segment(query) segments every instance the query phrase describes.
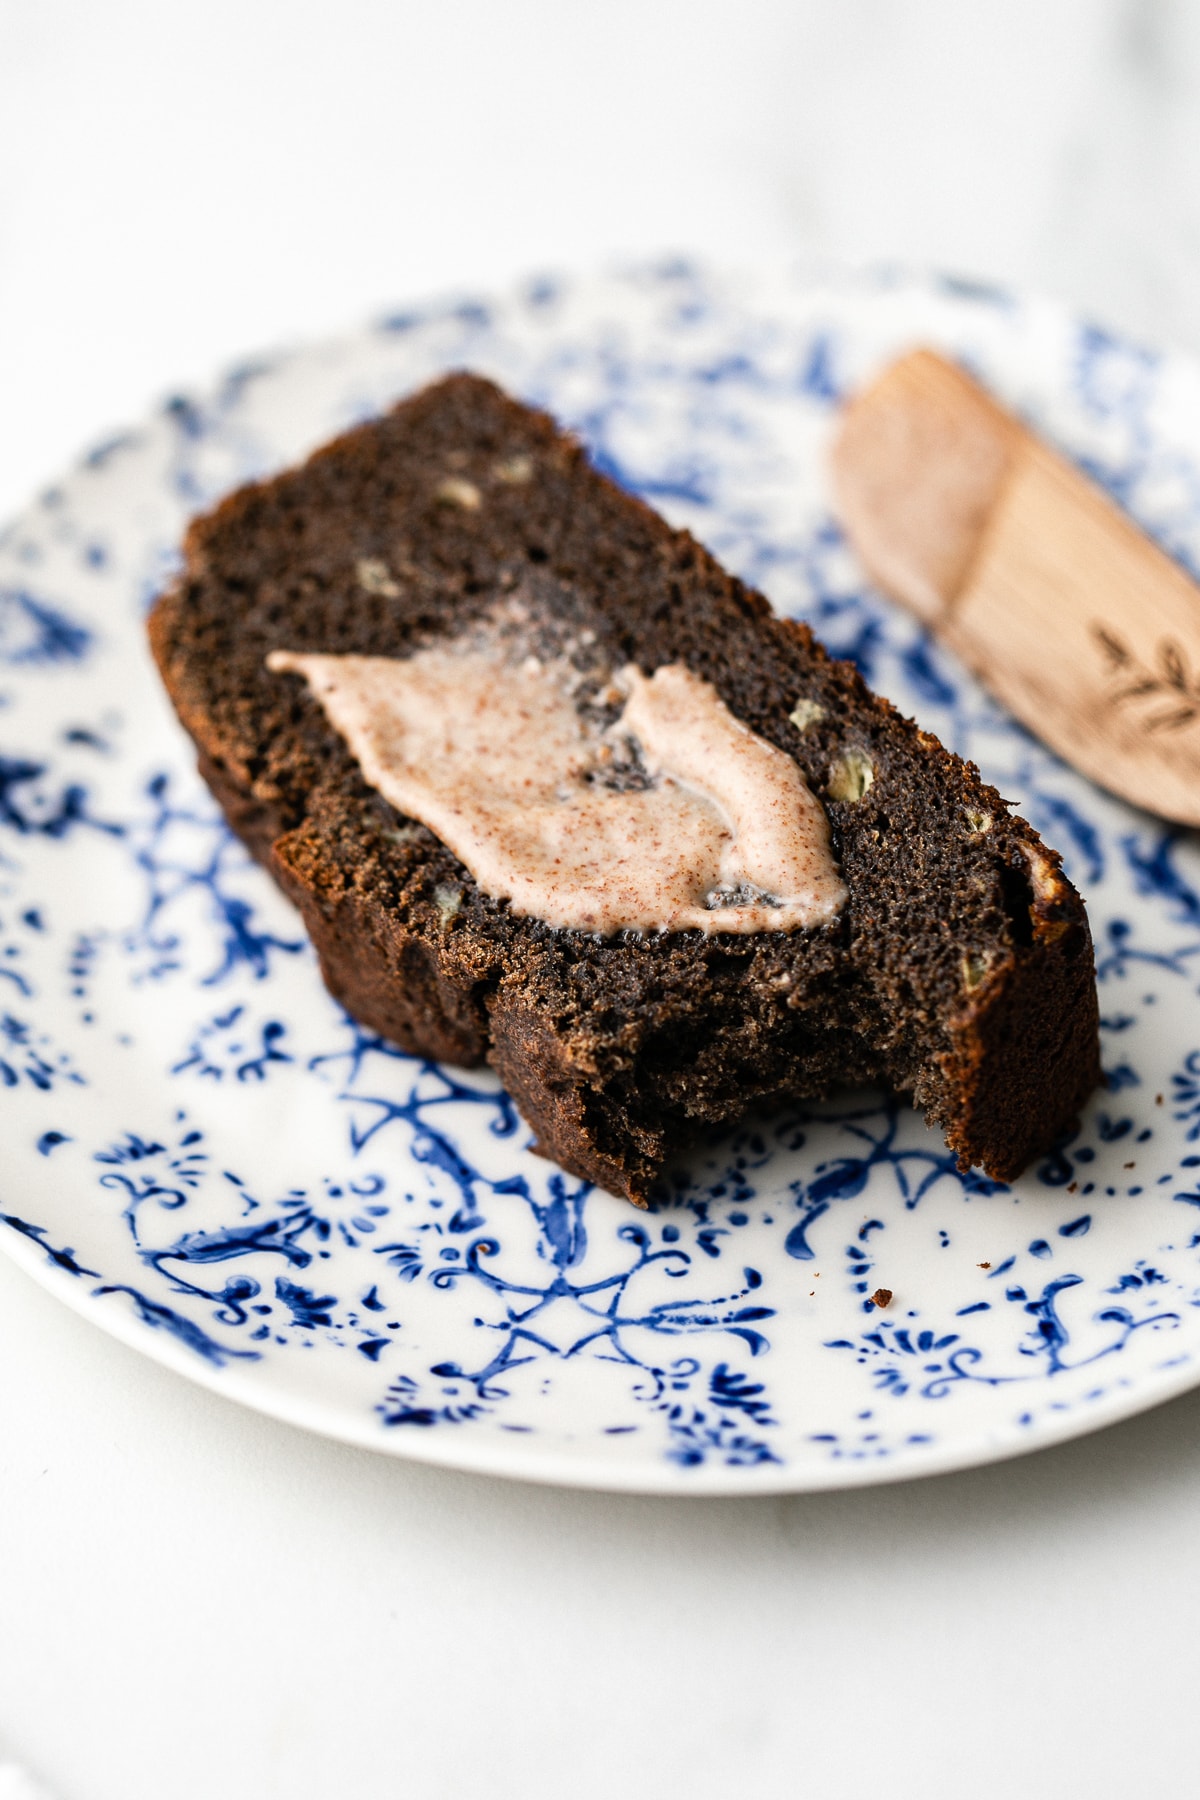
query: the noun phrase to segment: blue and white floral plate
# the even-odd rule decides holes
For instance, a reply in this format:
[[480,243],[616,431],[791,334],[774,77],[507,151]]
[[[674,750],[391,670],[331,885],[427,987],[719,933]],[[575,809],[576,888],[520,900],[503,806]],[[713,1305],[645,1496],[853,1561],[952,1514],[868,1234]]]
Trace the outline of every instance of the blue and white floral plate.
[[[1052,308],[943,282],[716,277],[678,265],[582,284],[538,283],[499,300],[418,308],[331,344],[236,369],[212,395],[173,398],[150,423],[98,449],[0,540],[0,1244],[32,1274],[99,1325],[191,1378],[275,1416],[381,1451],[507,1475],[599,1487],[695,1494],[828,1488],[961,1467],[1063,1439],[1142,1409],[1200,1381],[1200,864],[1194,840],[1104,796],[1041,749],[912,623],[864,587],[829,515],[822,454],[837,399],[902,347],[928,341],[965,358],[1094,473],[1184,562],[1200,560],[1200,377],[1191,363],[1149,354]],[[1060,849],[1088,901],[1097,942],[1108,1081],[1073,1138],[1011,1186],[957,1173],[941,1139],[885,1096],[861,1093],[756,1122],[680,1164],[670,1201],[642,1214],[532,1155],[525,1127],[491,1077],[418,1062],[356,1026],[325,993],[295,914],[226,832],[156,681],[142,625],[190,514],[453,365],[485,370],[577,428],[602,466],[700,537],[986,774]]]

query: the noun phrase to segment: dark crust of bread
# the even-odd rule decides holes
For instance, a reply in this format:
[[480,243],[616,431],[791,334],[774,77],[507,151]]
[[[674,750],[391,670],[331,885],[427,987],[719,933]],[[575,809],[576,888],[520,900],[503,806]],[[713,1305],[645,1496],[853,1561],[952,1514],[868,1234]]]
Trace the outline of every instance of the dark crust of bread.
[[[424,390],[269,482],[243,487],[188,530],[183,577],[157,601],[149,624],[153,652],[206,779],[236,830],[300,908],[332,993],[365,1025],[421,1056],[495,1067],[551,1159],[608,1189],[644,1201],[670,1154],[700,1130],[785,1101],[872,1082],[909,1094],[967,1166],[1010,1180],[1068,1125],[1100,1078],[1094,960],[1084,907],[1052,852],[966,764],[868,690],[852,665],[831,660],[804,625],[783,620],[694,541],[596,472],[572,438],[483,379],[461,373]],[[825,805],[849,899],[837,921],[812,932],[608,938],[553,929],[480,892],[454,856],[423,826],[401,819],[371,787],[300,678],[267,672],[270,649],[401,656],[432,636],[456,633],[506,595],[596,638],[612,665],[681,662],[714,684],[737,717],[793,757]],[[869,759],[875,779],[858,801],[833,798],[830,773],[849,750]],[[802,732],[788,718],[801,697],[824,712]]]

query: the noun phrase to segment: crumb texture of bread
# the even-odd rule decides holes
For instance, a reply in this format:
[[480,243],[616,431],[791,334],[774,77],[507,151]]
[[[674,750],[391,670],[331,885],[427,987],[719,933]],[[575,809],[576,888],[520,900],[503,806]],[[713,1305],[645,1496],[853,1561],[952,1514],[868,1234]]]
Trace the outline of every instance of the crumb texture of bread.
[[[908,1094],[967,1166],[1010,1180],[1069,1124],[1100,1079],[1095,969],[1085,909],[1054,854],[968,765],[869,691],[851,665],[831,660],[803,625],[783,620],[693,541],[596,471],[573,438],[484,379],[460,373],[427,388],[272,480],[241,488],[188,530],[183,574],[153,607],[149,636],[166,687],[228,821],[301,910],[331,993],[368,1027],[423,1057],[494,1066],[549,1158],[603,1187],[643,1203],[670,1158],[699,1132],[790,1100],[866,1083]],[[301,678],[267,671],[271,650],[397,657],[476,624],[501,602],[593,666],[683,664],[714,686],[735,717],[793,758],[825,808],[848,899],[837,918],[811,931],[596,937],[552,928],[487,895],[425,825],[401,816],[372,788]]]

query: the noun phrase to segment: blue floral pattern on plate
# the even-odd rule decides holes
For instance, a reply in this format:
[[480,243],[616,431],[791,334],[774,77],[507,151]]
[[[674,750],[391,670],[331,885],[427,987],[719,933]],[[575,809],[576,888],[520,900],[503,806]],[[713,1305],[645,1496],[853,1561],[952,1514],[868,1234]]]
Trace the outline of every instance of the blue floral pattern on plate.
[[[1200,1379],[1200,864],[1193,839],[1103,796],[1036,744],[921,630],[866,588],[829,514],[821,455],[837,399],[893,353],[924,341],[958,354],[1075,456],[1181,560],[1200,565],[1200,382],[1190,362],[1152,355],[1038,302],[905,278],[732,277],[675,264],[582,283],[540,281],[497,300],[435,304],[284,359],[245,364],[208,396],[176,396],[145,426],[98,448],[0,538],[0,1244],[48,1286],[107,1329],[186,1374],[262,1410],[380,1450],[528,1478],[641,1490],[710,1493],[847,1485],[961,1466],[1060,1439],[1148,1406]],[[859,1093],[752,1121],[672,1168],[669,1197],[642,1214],[532,1155],[525,1126],[493,1078],[412,1059],[351,1021],[324,992],[297,917],[224,828],[160,690],[143,640],[145,606],[171,572],[185,519],[234,484],[276,468],[446,368],[477,367],[568,421],[607,471],[688,527],[986,774],[1062,851],[1088,901],[1096,937],[1108,1082],[1072,1136],[1012,1186],[957,1171],[940,1138],[890,1097]]]

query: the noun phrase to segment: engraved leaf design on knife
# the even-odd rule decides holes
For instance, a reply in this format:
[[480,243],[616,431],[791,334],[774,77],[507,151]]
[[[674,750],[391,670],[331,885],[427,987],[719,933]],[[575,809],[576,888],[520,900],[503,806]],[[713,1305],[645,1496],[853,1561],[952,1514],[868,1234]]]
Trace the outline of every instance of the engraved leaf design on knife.
[[1092,631],[1108,663],[1110,676],[1117,684],[1110,696],[1114,704],[1150,699],[1168,698],[1172,701],[1167,710],[1149,714],[1143,721],[1146,732],[1173,731],[1193,723],[1200,715],[1200,683],[1190,675],[1181,648],[1171,639],[1161,639],[1156,652],[1157,672],[1143,663],[1120,636],[1107,625],[1094,622]]

